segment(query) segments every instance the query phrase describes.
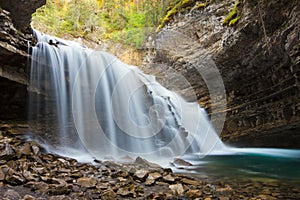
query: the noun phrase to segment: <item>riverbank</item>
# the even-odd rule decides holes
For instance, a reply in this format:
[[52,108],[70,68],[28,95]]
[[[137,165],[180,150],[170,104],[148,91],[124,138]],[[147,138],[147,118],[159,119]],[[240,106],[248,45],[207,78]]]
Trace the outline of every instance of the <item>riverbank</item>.
[[128,162],[122,163],[111,161],[102,161],[96,160],[92,163],[80,163],[74,159],[46,153],[38,143],[31,141],[26,141],[24,133],[29,126],[25,124],[1,124],[0,141],[0,198],[3,199],[68,199],[198,199],[218,199],[222,200],[237,199],[299,199],[300,195],[300,189],[294,186],[267,179],[257,180],[225,181],[196,178],[198,175],[173,173],[171,169],[165,169],[160,167],[141,158],[134,160],[128,158]]

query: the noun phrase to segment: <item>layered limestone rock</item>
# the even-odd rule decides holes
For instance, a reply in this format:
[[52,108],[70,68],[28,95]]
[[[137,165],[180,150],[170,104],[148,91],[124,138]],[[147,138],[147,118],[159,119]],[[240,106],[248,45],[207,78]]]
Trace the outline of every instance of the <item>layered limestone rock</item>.
[[12,21],[16,29],[20,30],[21,32],[25,32],[30,33],[31,27],[30,29],[31,16],[36,10],[36,9],[40,7],[46,3],[46,0],[13,0],[15,1],[0,0],[0,6],[1,8],[10,12]]
[[[176,14],[165,25],[154,39],[148,43],[151,52],[148,56],[148,64],[144,66],[144,70],[149,73],[156,74],[163,85],[176,90],[190,100],[199,99],[199,103],[209,111],[210,115],[226,113],[226,120],[221,137],[227,142],[244,146],[300,147],[300,86],[299,81],[300,69],[299,65],[300,57],[299,51],[300,29],[300,1],[258,1],[244,0],[239,2],[215,0],[204,6],[200,6],[200,1],[193,1],[191,6]],[[213,85],[215,76],[200,72],[214,66],[215,63],[222,77],[226,89],[227,109],[217,109],[221,105],[211,103],[210,94],[207,85]],[[218,125],[218,117],[214,117],[214,123]],[[225,95],[220,94],[219,98],[223,99]]]
[[28,46],[27,41],[31,40],[31,34],[23,34],[29,31],[31,16],[34,11],[46,2],[43,0],[33,0],[29,1],[21,0],[12,1],[0,0],[0,88],[1,92],[0,107],[0,118],[3,119],[21,117],[26,115],[26,94],[28,79],[28,65],[30,62],[28,55],[27,56]]

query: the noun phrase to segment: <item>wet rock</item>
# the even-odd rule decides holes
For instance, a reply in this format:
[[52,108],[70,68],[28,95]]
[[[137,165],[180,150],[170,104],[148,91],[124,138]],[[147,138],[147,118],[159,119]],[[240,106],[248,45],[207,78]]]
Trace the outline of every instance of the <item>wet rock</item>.
[[140,165],[144,167],[153,168],[161,168],[161,166],[159,166],[159,165],[148,161],[140,157],[137,157],[134,163]]
[[139,185],[135,187],[135,191],[137,195],[137,196],[142,197],[143,197],[145,192],[143,187],[140,185]]
[[134,175],[137,170],[135,167],[130,167],[128,171],[128,172],[130,175]]
[[115,200],[116,198],[116,194],[113,190],[109,189],[111,190],[104,191],[101,195],[101,199],[106,200]]
[[154,184],[156,180],[161,178],[162,176],[160,173],[156,172],[152,173],[150,173],[147,178],[145,184],[145,185],[149,186]]
[[[216,193],[223,195],[230,195],[232,192],[232,188],[228,186],[226,187],[218,188],[216,189]],[[248,190],[250,191],[251,190],[247,189]]]
[[113,178],[120,177],[126,178],[128,176],[128,172],[123,170],[119,171],[118,171],[111,174],[112,179]]
[[52,178],[51,181],[51,185],[54,185],[56,187],[65,187],[67,184],[65,180],[56,178]]
[[181,181],[182,183],[190,185],[199,185],[202,183],[198,180],[194,180],[187,178],[182,178]]
[[128,186],[124,188],[119,188],[116,194],[119,195],[121,195],[123,197],[136,197],[136,194],[134,188],[135,190],[134,186]]
[[25,183],[25,179],[20,175],[16,174],[12,175],[10,175],[6,176],[5,180],[8,184],[13,185],[20,185]]
[[26,185],[30,187],[34,190],[36,190],[42,193],[46,193],[47,192],[49,188],[48,184],[47,184],[43,182],[31,182]]
[[81,177],[83,178],[78,178],[77,181],[78,184],[83,187],[90,188],[95,187],[98,181],[97,178],[93,177]]
[[175,181],[175,177],[169,174],[165,176],[163,176],[163,180],[167,182],[170,182],[171,183]]
[[16,153],[13,146],[7,143],[5,143],[4,145],[3,143],[2,149],[0,151],[0,160],[11,160],[15,158],[16,154]]
[[71,172],[70,177],[73,178],[79,178],[83,177],[83,174],[80,172]]
[[98,189],[105,190],[109,188],[109,183],[101,183],[97,185],[96,188]]
[[24,143],[20,148],[19,146],[18,153],[18,157],[19,157],[23,155],[31,155],[32,153],[31,145],[28,143]]
[[230,200],[230,198],[228,197],[221,196],[220,195],[219,200]]
[[145,180],[147,177],[149,173],[149,171],[142,169],[141,170],[137,170],[134,174],[134,177],[141,180]]
[[202,192],[199,190],[188,190],[185,195],[187,195],[185,196],[191,199],[200,198],[202,196]]
[[32,196],[27,194],[27,196],[26,194],[23,198],[23,200],[36,200],[38,199]]
[[[162,200],[167,199],[167,197],[167,195],[162,193],[153,193],[149,194],[146,198],[146,199],[151,200]],[[168,199],[172,199],[170,198],[168,198]]]
[[35,155],[37,155],[40,151],[40,147],[37,145],[33,144],[31,147],[34,154]]
[[180,166],[194,166],[192,164],[182,159],[176,158],[175,160],[174,158],[173,164]]
[[182,195],[184,191],[184,189],[182,185],[183,184],[173,184],[175,185],[170,185],[169,188],[173,193],[175,195]]
[[11,200],[17,200],[21,199],[21,198],[18,192],[17,192],[14,190],[10,189],[8,190],[4,193],[3,197],[8,199]]

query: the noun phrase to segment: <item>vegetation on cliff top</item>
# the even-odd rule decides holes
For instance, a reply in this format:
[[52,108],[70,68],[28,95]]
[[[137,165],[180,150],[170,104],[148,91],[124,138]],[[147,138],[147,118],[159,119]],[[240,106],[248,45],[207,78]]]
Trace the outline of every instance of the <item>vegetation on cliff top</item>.
[[[175,1],[169,0],[85,0],[47,0],[46,5],[42,7],[33,15],[32,24],[33,27],[43,32],[60,37],[64,37],[68,35],[75,37],[81,37],[95,41],[105,41],[109,40],[131,46],[137,48],[141,47],[144,43],[147,36],[156,30],[157,32],[163,27],[177,14],[188,10],[201,9],[208,6],[213,0],[179,0]],[[238,0],[223,21],[223,25],[234,26],[240,18],[240,14],[238,10],[241,1]]]
[[66,35],[71,35],[75,37],[83,37],[86,39],[98,40],[100,41],[111,40],[139,48],[143,43],[146,35],[150,33],[153,29],[153,27],[157,27],[161,18],[164,14],[167,7],[170,4],[171,0],[155,0],[151,1],[147,0],[67,0],[47,0],[46,5],[41,8],[33,15],[32,26],[46,33],[62,37]]

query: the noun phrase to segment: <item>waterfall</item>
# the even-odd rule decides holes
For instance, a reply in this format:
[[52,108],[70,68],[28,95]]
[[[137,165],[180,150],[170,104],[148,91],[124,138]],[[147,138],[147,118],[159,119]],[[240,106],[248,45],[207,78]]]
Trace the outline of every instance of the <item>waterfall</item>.
[[[214,130],[207,117],[206,111],[196,103],[187,102],[177,94],[163,87],[156,81],[154,76],[145,74],[136,67],[125,64],[109,53],[89,49],[77,43],[60,39],[35,31],[38,43],[32,49],[32,57],[30,83],[29,118],[41,125],[48,126],[56,136],[52,138],[62,153],[75,150],[88,152],[93,158],[102,159],[109,157],[120,158],[125,155],[133,157],[140,156],[155,162],[163,161],[167,162],[186,153],[200,153],[204,155],[225,147]],[[49,136],[48,141],[53,137]]]

